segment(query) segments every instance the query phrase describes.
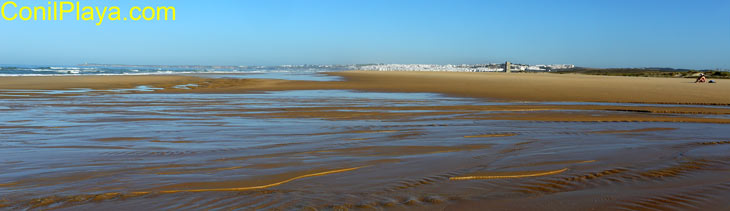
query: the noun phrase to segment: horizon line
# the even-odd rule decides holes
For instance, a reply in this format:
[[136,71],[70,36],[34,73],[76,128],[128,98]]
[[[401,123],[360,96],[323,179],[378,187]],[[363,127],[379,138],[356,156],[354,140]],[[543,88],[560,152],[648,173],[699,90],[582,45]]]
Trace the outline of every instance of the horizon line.
[[[337,66],[360,65],[387,65],[391,64],[414,65],[467,65],[490,64],[502,64],[506,62],[478,63],[445,64],[427,63],[361,63],[339,64],[287,64],[265,65],[214,65],[192,64],[130,64],[99,63],[71,64],[0,64],[0,66],[12,66],[16,65],[29,66],[104,66],[117,66],[142,67],[146,66],[167,67],[193,67],[197,66],[202,67],[238,67],[261,66],[267,67],[282,66],[302,66],[306,65],[317,66]],[[645,66],[641,67],[637,66],[611,67],[581,66],[575,64],[575,68],[585,68],[608,69],[664,69],[687,70],[721,70],[730,71],[730,69],[714,67],[716,68],[683,68],[664,66],[666,67],[656,66]],[[540,65],[547,65],[566,64],[568,63],[541,63]],[[511,64],[532,65],[537,65],[539,64],[513,63]]]

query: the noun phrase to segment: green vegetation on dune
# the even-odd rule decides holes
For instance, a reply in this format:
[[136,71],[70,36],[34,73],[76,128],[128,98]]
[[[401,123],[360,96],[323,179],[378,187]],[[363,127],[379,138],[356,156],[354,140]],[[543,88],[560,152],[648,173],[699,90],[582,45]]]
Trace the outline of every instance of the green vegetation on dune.
[[687,78],[697,78],[700,73],[704,73],[709,78],[717,78],[730,79],[730,72],[725,71],[707,70],[694,70],[682,69],[660,68],[611,68],[607,69],[593,68],[574,68],[554,71],[551,73],[565,74],[572,73],[592,75],[622,76],[647,77],[664,77]]

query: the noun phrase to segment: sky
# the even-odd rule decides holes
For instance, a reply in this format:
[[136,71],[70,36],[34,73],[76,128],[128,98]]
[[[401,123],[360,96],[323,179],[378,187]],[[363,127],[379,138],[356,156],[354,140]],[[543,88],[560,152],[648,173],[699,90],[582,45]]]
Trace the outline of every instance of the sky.
[[[668,67],[698,69],[730,68],[730,0],[533,0],[435,0],[250,0],[191,1],[187,0],[78,0],[82,6],[120,6],[124,15],[131,6],[175,6],[176,21],[105,21],[99,27],[92,21],[9,21],[0,19],[0,64],[71,65],[85,63],[193,65],[251,65],[318,64],[411,63],[432,64],[465,64],[503,62],[534,64],[573,64],[585,67]],[[47,6],[46,1],[14,0],[18,5]]]

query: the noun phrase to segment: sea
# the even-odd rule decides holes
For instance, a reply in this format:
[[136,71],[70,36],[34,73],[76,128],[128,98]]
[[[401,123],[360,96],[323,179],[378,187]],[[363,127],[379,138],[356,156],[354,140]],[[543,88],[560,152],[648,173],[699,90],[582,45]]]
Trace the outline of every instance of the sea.
[[287,73],[302,73],[327,72],[357,69],[360,65],[288,65],[262,66],[214,66],[182,65],[178,66],[160,65],[90,65],[86,64],[80,65],[7,65],[0,65],[0,76],[62,76],[85,75],[136,75],[181,74],[212,73],[268,73],[272,72]]

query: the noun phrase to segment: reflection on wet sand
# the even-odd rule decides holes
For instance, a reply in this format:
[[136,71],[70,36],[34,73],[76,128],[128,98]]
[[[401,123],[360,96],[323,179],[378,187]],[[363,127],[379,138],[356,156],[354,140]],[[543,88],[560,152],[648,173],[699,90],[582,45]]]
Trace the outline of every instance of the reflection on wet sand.
[[643,129],[624,130],[614,130],[598,131],[592,132],[594,133],[601,134],[620,133],[638,133],[642,132],[661,131],[668,131],[675,130],[678,128],[641,128]]
[[466,138],[476,138],[493,137],[502,137],[515,136],[519,134],[513,133],[496,133],[494,134],[488,134],[472,135],[468,135],[463,137]]
[[568,168],[563,168],[563,169],[548,171],[538,171],[516,172],[488,172],[472,173],[464,176],[452,177],[448,179],[453,180],[469,180],[490,179],[505,179],[512,178],[533,177],[544,176],[548,175],[557,174],[564,172],[568,170]]
[[[156,191],[159,193],[168,193],[191,192],[201,192],[224,191],[244,191],[268,188],[276,186],[296,180],[311,177],[321,176],[356,170],[364,167],[358,167],[321,171],[296,176],[276,182],[270,181],[264,182],[264,184],[251,184],[251,186],[245,186],[241,187],[240,185],[249,185],[238,182],[225,182],[203,183],[185,183],[162,187],[159,188],[164,190]],[[258,182],[275,179],[283,175],[267,175],[265,179],[254,180]],[[197,188],[195,189],[183,189],[177,190],[174,188]],[[148,192],[132,192],[135,193],[150,193]],[[167,189],[173,189],[171,190],[165,190]],[[286,175],[292,174],[290,173]]]
[[[728,206],[724,199],[730,197],[730,160],[727,133],[730,109],[722,106],[580,103],[495,102],[469,98],[459,98],[423,93],[381,93],[332,90],[287,91],[266,93],[194,93],[212,87],[237,87],[239,79],[225,79],[225,83],[200,83],[199,79],[184,77],[160,83],[149,81],[117,87],[127,89],[145,85],[170,89],[175,91],[76,92],[72,93],[45,91],[39,94],[23,90],[29,96],[1,98],[0,151],[0,209],[126,209],[155,210],[198,209],[394,209],[458,210],[488,207],[499,209],[721,209]],[[271,83],[262,79],[250,83]]]

